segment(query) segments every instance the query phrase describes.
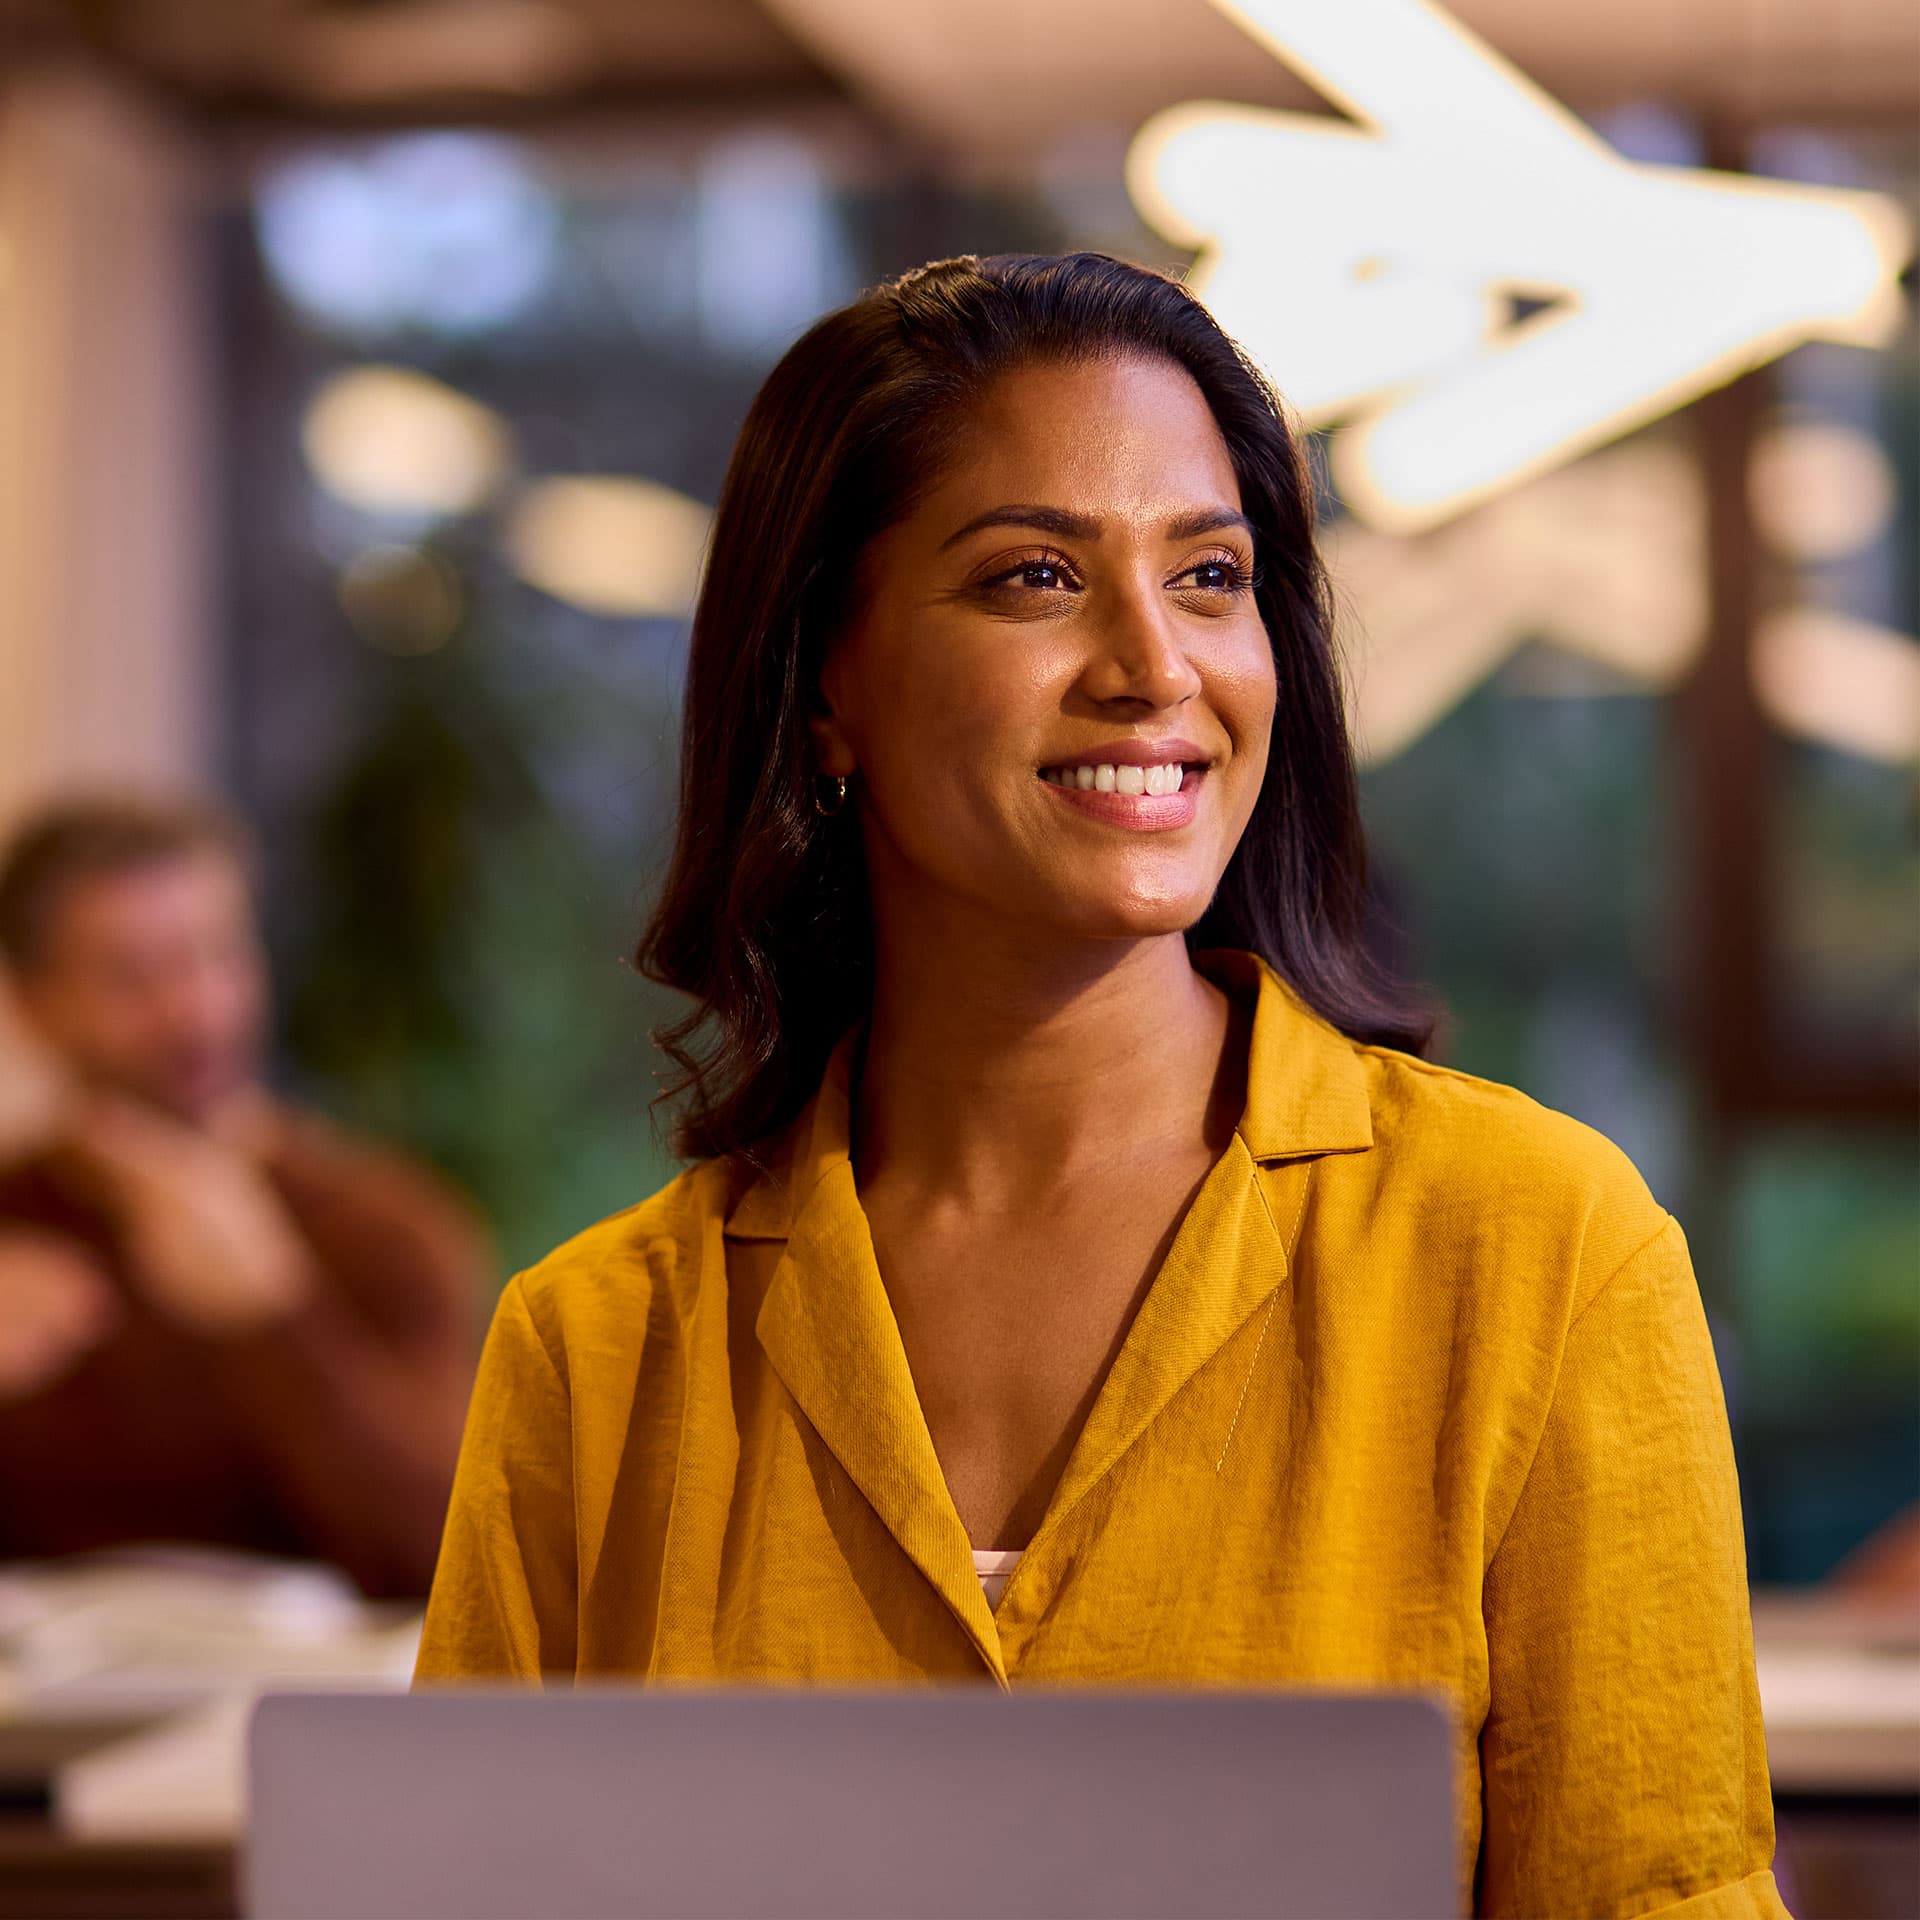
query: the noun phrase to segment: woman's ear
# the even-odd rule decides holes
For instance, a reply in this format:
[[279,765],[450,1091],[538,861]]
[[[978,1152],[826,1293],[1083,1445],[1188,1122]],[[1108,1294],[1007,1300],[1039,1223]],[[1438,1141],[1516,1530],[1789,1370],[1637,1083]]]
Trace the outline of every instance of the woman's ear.
[[812,737],[817,771],[830,777],[851,775],[857,769],[857,758],[839,718],[835,697],[836,657],[831,651],[821,673],[817,691],[809,706],[807,722]]
[[808,716],[808,724],[813,740],[817,771],[830,777],[851,775],[856,769],[856,759],[835,717],[829,712],[816,711]]

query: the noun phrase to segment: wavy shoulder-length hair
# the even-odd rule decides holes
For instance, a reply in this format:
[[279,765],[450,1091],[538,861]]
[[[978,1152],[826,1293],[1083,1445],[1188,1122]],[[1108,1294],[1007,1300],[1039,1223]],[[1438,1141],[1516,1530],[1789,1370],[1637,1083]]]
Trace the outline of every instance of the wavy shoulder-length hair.
[[692,1007],[653,1036],[672,1064],[660,1098],[678,1103],[672,1145],[689,1159],[744,1151],[789,1121],[813,1092],[836,1040],[868,1010],[874,965],[860,841],[848,815],[824,819],[813,806],[815,765],[807,719],[864,547],[923,497],[986,383],[1022,363],[1152,355],[1184,367],[1202,391],[1224,440],[1256,538],[1256,594],[1277,668],[1278,718],[1264,782],[1244,834],[1189,945],[1241,947],[1262,955],[1315,1011],[1353,1038],[1424,1052],[1435,1022],[1429,1005],[1377,964],[1362,939],[1367,864],[1308,465],[1276,394],[1193,296],[1168,275],[1097,253],[959,257],[910,271],[818,321],[782,357],[750,406],[722,488],[693,626],[684,711],[678,831],[666,877],[635,957],[644,975],[691,995]]

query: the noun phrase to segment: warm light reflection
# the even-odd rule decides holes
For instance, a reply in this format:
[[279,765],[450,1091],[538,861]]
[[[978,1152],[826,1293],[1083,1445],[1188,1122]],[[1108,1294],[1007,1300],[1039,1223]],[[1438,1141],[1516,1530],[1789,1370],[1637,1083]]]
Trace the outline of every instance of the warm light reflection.
[[1854,428],[1832,422],[1788,421],[1766,430],[1755,447],[1748,472],[1749,500],[1757,531],[1777,552],[1796,561],[1813,564],[1838,559],[1872,545],[1889,528],[1895,509],[1898,482],[1886,453],[1872,438]]
[[1605,451],[1516,490],[1423,536],[1384,534],[1347,518],[1327,529],[1324,542],[1336,591],[1356,747],[1364,763],[1383,762],[1406,748],[1523,647],[1536,640],[1603,666],[1627,689],[1670,688],[1694,662],[1706,633],[1704,506],[1696,467],[1681,449],[1651,441]]
[[[1511,65],[1424,0],[1215,0],[1257,43],[1312,82],[1349,120],[1192,102],[1148,120],[1129,153],[1128,182],[1143,216],[1169,239],[1201,250],[1190,283],[1310,424],[1352,418],[1332,445],[1334,475],[1347,506],[1379,528],[1424,528],[1626,432],[1810,338],[1882,345],[1900,315],[1896,276],[1913,249],[1908,219],[1889,196],[1627,162]],[[1513,323],[1511,295],[1555,303]]]
[[1783,729],[1862,757],[1902,766],[1920,759],[1920,642],[1900,633],[1817,608],[1794,608],[1764,618],[1756,633],[1752,663],[1755,688],[1762,706]]
[[491,410],[424,374],[397,367],[364,366],[333,377],[306,410],[302,445],[315,478],[337,498],[372,512],[439,515],[469,512],[487,498],[507,469],[510,443],[504,423]]
[[546,592],[590,612],[613,617],[681,617],[691,609],[698,587],[710,522],[709,509],[668,487],[641,479],[584,476],[547,479],[530,486],[514,506],[505,532],[506,546],[521,576]]

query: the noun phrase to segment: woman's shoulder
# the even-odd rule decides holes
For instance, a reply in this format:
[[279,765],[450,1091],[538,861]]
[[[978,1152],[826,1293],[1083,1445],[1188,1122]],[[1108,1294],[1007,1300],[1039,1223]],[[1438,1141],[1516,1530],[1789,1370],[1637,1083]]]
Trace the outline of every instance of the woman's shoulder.
[[1542,1102],[1515,1086],[1382,1046],[1355,1044],[1366,1075],[1375,1146],[1391,1190],[1406,1204],[1456,1220],[1498,1221],[1500,1238],[1516,1251],[1532,1240],[1544,1252],[1573,1253],[1591,1286],[1667,1229],[1672,1219],[1627,1151],[1600,1129]]
[[707,1250],[731,1204],[739,1176],[725,1162],[704,1161],[688,1167],[653,1194],[588,1226],[515,1275],[508,1288],[519,1295],[537,1331],[550,1346],[573,1346],[583,1339],[599,1345],[643,1338],[665,1308],[667,1324],[685,1323],[700,1284]]

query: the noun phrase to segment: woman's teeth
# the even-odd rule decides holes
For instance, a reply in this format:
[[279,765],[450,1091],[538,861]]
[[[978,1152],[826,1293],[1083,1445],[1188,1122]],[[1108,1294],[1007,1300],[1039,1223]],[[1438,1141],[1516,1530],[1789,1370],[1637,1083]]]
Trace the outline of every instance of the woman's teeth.
[[1051,783],[1080,789],[1134,795],[1165,795],[1179,792],[1183,783],[1184,769],[1181,763],[1143,767],[1102,764],[1041,768],[1041,778]]

